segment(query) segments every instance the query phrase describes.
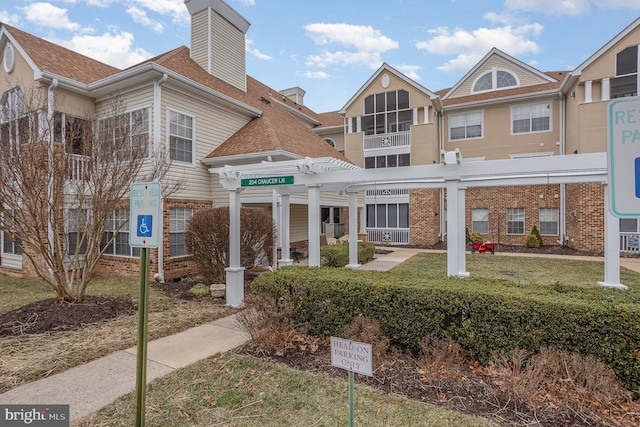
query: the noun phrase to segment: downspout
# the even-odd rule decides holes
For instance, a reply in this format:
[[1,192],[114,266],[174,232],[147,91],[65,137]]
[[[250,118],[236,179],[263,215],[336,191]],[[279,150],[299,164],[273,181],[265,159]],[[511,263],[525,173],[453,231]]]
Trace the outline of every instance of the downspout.
[[[47,223],[47,232],[50,255],[50,259],[53,259],[53,254],[55,250],[54,243],[53,217],[50,211],[53,205],[54,179],[53,175],[54,171],[53,163],[54,161],[54,140],[55,136],[53,132],[49,132],[48,165],[48,186],[47,190],[48,202],[49,205],[47,214],[48,218]],[[54,78],[51,83],[48,89],[47,108],[47,120],[50,126],[53,124],[54,116],[54,98],[55,94],[54,93],[57,88],[59,83],[58,79]],[[53,271],[49,262],[48,270],[52,277],[53,275]]]
[[[160,137],[162,135],[161,130],[161,86],[168,80],[168,75],[164,72],[162,76],[154,85],[154,140],[155,150],[158,155],[163,152],[160,148],[161,144]],[[164,231],[162,231],[160,242],[158,246],[157,267],[157,280],[164,282],[165,278],[164,273]],[[161,204],[160,211],[163,213],[160,218],[159,230],[163,230],[164,212],[164,196],[161,196]],[[164,159],[158,159],[158,161],[164,161]]]
[[[440,208],[439,212],[440,220],[440,238],[442,242],[447,234],[445,228],[446,215],[444,215],[445,207],[445,203],[444,188],[439,189],[439,202]],[[439,127],[438,131],[439,145],[439,154],[444,150],[444,132],[443,128],[444,124],[444,109],[443,107],[439,113],[438,111],[438,121]]]
[[[562,183],[560,186],[560,204],[559,208],[560,226],[559,234],[560,240],[558,243],[562,246],[564,246],[568,240],[566,234],[566,184]],[[566,101],[562,91],[559,92],[560,102],[560,115],[559,134],[560,138],[559,155],[565,155],[566,147]]]

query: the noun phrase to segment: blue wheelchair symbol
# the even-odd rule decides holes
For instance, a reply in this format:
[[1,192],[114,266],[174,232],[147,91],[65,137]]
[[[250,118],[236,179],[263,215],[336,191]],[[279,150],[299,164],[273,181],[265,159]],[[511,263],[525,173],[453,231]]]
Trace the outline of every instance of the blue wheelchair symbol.
[[137,220],[137,234],[136,232],[137,237],[152,237],[152,223],[153,219],[152,215],[138,215]]

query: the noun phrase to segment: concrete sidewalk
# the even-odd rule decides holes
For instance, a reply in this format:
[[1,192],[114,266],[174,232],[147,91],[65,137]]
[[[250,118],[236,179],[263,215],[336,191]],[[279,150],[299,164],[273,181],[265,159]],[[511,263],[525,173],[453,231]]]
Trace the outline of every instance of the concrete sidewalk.
[[[104,407],[123,395],[135,391],[136,378],[137,350],[133,348],[119,351],[52,376],[20,386],[0,395],[0,404],[70,404],[70,418],[72,422]],[[147,349],[147,382],[168,374],[175,370],[216,354],[228,351],[245,343],[249,338],[236,321],[236,314],[170,336],[149,342]]]

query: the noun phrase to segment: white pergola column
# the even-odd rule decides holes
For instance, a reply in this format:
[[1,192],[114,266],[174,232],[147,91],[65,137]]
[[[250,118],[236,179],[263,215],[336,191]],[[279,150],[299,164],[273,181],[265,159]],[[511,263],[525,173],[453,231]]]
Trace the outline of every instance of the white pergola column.
[[281,231],[280,230],[281,226],[280,215],[280,206],[278,202],[278,193],[274,188],[272,191],[272,218],[274,231],[275,235],[273,236],[272,243],[272,262],[275,267],[277,264],[277,249],[279,244]]
[[451,180],[446,182],[447,198],[447,228],[448,232],[447,245],[447,270],[448,276],[462,277],[469,277],[469,273],[465,271],[466,267],[465,238],[466,235],[464,231],[465,223],[465,191],[460,189],[459,180]]
[[279,261],[279,266],[287,266],[292,265],[292,260],[290,257],[290,196],[284,193],[281,197],[281,218],[282,218],[280,226],[281,240],[281,258]]
[[225,268],[226,274],[226,303],[234,308],[242,305],[244,301],[244,267],[241,266],[240,259],[240,243],[241,239],[240,228],[240,213],[241,209],[240,196],[241,189],[237,189],[229,192],[230,197],[229,204],[230,225],[229,234],[230,243],[229,250],[229,267]]
[[628,287],[620,283],[620,253],[619,224],[619,219],[612,214],[610,210],[610,203],[609,184],[604,184],[604,190],[605,210],[604,214],[605,218],[605,234],[604,255],[605,261],[604,282],[597,282],[601,286],[623,290],[627,290]]
[[320,185],[307,185],[308,195],[308,247],[309,251],[308,262],[308,266],[320,266]]
[[360,265],[358,262],[358,233],[357,220],[358,222],[357,192],[349,192],[349,264],[345,267],[352,269],[359,269]]
[[363,234],[367,233],[366,228],[366,206],[364,207],[359,209],[360,217],[359,232]]

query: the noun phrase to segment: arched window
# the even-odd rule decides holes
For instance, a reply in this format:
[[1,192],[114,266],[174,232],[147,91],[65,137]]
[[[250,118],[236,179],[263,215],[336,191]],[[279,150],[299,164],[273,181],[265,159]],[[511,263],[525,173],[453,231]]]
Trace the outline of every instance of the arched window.
[[506,71],[498,70],[496,74],[497,80],[497,88],[504,88],[513,86],[517,86],[517,82],[514,76],[510,73]]
[[473,91],[476,92],[491,90],[493,88],[492,81],[492,72],[488,72],[478,79],[474,87]]
[[492,90],[518,86],[518,81],[515,75],[508,71],[500,70],[494,67],[491,71],[487,72],[477,79],[473,87],[473,92],[482,92]]
[[328,144],[334,148],[336,148],[336,145],[334,141],[330,138],[325,138],[324,141],[328,143]]

